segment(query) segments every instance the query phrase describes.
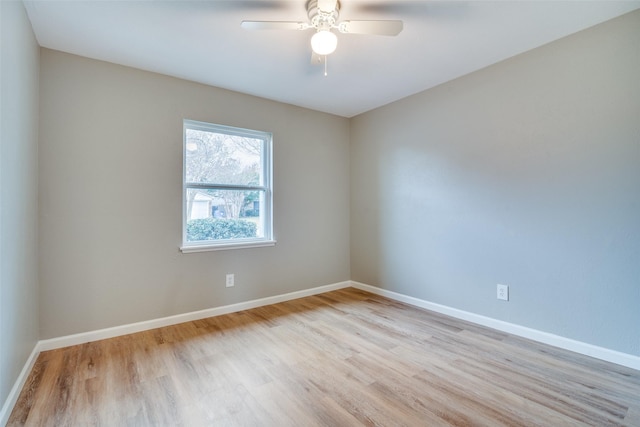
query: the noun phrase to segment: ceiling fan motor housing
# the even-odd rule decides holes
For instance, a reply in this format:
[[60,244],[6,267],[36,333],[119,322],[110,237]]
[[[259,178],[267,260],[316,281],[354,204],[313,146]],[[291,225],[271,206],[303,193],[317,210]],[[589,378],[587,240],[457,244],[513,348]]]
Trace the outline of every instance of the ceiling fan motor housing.
[[327,11],[321,10],[318,6],[318,0],[309,0],[307,3],[307,10],[309,19],[312,27],[316,28],[318,31],[323,30],[329,30],[334,27],[338,21],[339,15],[340,3],[336,0],[335,7],[332,11]]

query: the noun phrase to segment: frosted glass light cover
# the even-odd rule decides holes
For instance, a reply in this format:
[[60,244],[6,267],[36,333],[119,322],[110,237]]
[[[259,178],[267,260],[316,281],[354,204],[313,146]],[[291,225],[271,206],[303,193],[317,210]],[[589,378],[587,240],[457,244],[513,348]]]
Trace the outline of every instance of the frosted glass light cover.
[[337,46],[337,36],[330,31],[326,30],[321,30],[316,33],[312,36],[311,41],[312,50],[317,54],[323,56],[328,55],[334,52]]

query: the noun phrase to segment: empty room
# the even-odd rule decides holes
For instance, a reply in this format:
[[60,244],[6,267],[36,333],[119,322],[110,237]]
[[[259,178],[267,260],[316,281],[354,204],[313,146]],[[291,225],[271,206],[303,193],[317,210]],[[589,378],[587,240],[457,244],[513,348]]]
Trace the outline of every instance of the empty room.
[[640,1],[470,1],[366,0],[105,1],[0,0],[0,425],[17,426],[640,426]]

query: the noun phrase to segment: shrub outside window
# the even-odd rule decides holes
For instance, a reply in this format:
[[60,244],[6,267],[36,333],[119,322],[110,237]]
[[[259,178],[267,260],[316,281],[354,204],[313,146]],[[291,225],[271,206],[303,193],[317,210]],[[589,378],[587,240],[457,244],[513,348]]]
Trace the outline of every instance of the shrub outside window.
[[181,250],[187,252],[273,245],[271,171],[272,137],[270,133],[188,120],[184,120],[183,131],[183,240]]

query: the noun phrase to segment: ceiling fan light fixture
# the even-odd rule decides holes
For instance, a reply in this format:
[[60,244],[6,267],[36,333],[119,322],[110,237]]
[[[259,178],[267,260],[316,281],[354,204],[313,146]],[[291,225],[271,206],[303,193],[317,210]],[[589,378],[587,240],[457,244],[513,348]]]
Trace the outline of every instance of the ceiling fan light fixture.
[[312,49],[315,53],[319,55],[324,56],[328,55],[334,52],[337,46],[337,36],[332,32],[328,30],[320,30],[314,34],[311,39],[311,45]]

